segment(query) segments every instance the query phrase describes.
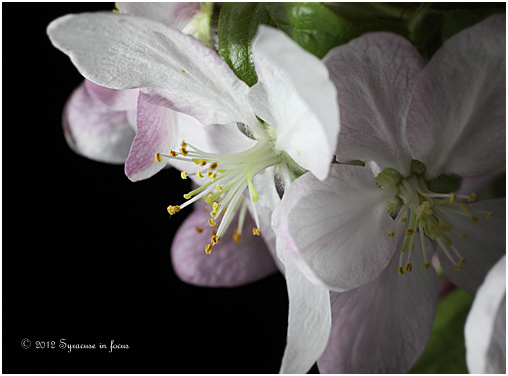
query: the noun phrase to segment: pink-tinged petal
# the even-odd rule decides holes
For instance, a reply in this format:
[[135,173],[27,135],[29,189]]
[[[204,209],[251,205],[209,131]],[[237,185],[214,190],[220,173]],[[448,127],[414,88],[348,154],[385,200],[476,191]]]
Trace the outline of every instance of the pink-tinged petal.
[[393,221],[386,211],[387,201],[396,195],[396,190],[391,188],[382,189],[377,186],[370,170],[364,167],[343,165],[332,165],[329,176],[323,183],[308,173],[294,182],[285,193],[281,203],[281,226],[278,235],[292,253],[296,261],[308,278],[316,283],[324,285],[334,291],[345,291],[355,288],[376,278],[389,262],[395,250],[395,239],[387,236]]
[[81,84],[70,96],[65,106],[62,119],[65,137],[68,144],[76,153],[97,161],[115,164],[124,164],[135,135],[124,111],[114,111],[109,108],[89,94],[84,84]]
[[[171,253],[173,268],[181,280],[194,285],[214,287],[229,287],[243,285],[263,278],[277,271],[275,264],[262,239],[257,236],[253,236],[250,230],[254,225],[252,218],[247,214],[244,225],[244,233],[240,244],[235,243],[232,238],[235,226],[232,224],[210,254],[205,254],[205,246],[210,243],[212,229],[207,222],[210,217],[209,211],[205,211],[204,205],[197,205],[195,209],[185,220],[177,232],[172,245]],[[196,231],[196,225],[202,229],[201,234]]]
[[85,79],[85,85],[88,92],[94,98],[102,102],[112,110],[120,111],[135,110],[137,106],[137,102],[139,93],[139,89],[123,90],[119,90],[111,89],[97,85],[90,81]]
[[388,33],[371,33],[356,39],[345,45],[332,49],[323,59],[330,72],[330,77],[337,87],[338,102],[341,108],[341,132],[336,154],[339,161],[361,160],[367,162],[375,161],[381,171],[387,167],[394,168],[406,176],[410,173],[411,156],[405,136],[405,121],[413,89],[424,66],[424,60],[412,45],[405,39],[397,35]]
[[[490,269],[506,252],[506,198],[499,199],[482,201],[470,205],[473,214],[477,215],[479,219],[478,223],[473,223],[468,216],[442,211],[446,219],[458,233],[452,232],[447,234],[460,254],[467,261],[458,272],[453,267],[459,258],[450,250],[450,254],[455,259],[453,264],[440,248],[438,254],[441,266],[449,279],[457,286],[474,295]],[[460,238],[460,234],[466,234],[467,238],[463,242]],[[489,219],[484,218],[490,211],[494,215]]]
[[[277,238],[277,256],[284,266],[289,300],[289,311],[287,344],[282,361],[280,373],[295,373],[299,374],[306,373],[314,364],[326,347],[331,327],[331,314],[329,294],[328,290],[322,286],[315,285],[308,280],[296,264],[293,256],[281,238]],[[279,225],[283,222],[278,221],[280,206],[275,209],[273,216],[276,219],[273,224],[276,233],[280,231]]]
[[438,50],[426,67],[417,86],[408,116],[407,136],[414,158],[423,162],[427,167],[427,177],[432,178],[443,172],[451,172],[467,177],[481,176],[491,173],[505,166],[506,88],[506,26],[505,15],[496,15],[453,36]]
[[335,151],[339,130],[339,109],[337,104],[335,87],[329,79],[326,67],[321,60],[304,50],[281,31],[261,25],[253,43],[253,58],[259,82],[250,89],[249,98],[257,115],[274,128],[276,135],[276,148],[288,153],[297,164],[310,171],[322,181],[326,178]]
[[99,85],[115,89],[124,89],[143,88],[158,105],[162,104],[170,108],[193,116],[205,124],[224,124],[237,121],[247,124],[258,124],[248,102],[248,86],[238,78],[217,53],[193,37],[180,32],[159,22],[127,15],[108,13],[85,13],[78,15],[67,15],[52,22],[48,27],[48,33],[53,44],[69,56],[81,74],[91,81]]
[[141,17],[160,22],[179,30],[182,30],[185,26],[201,9],[202,5],[198,2],[191,2],[187,3],[181,2],[145,2],[141,3],[127,2],[118,2],[117,5],[120,13]]
[[483,283],[478,290],[476,295],[465,325],[466,359],[470,373],[481,374],[489,373],[506,374],[506,256],[503,256],[493,267],[487,275]]
[[170,148],[177,144],[177,114],[173,111],[165,107],[154,105],[145,101],[145,96],[141,94],[138,101],[137,124],[137,133],[125,164],[125,172],[128,178],[132,181],[137,181],[149,178],[165,167],[167,163],[167,158],[160,163],[155,160],[155,153],[169,153]]
[[[394,255],[389,265],[374,281],[350,291],[342,293],[331,293],[332,315],[332,327],[329,341],[326,350],[318,361],[318,367],[321,373],[355,373],[359,374],[386,373],[406,373],[424,350],[430,334],[437,307],[438,279],[434,268],[426,269],[422,268],[423,261],[420,244],[416,241],[412,259],[413,271],[400,276],[396,270],[399,265],[399,251]],[[428,242],[428,247],[433,246]]]

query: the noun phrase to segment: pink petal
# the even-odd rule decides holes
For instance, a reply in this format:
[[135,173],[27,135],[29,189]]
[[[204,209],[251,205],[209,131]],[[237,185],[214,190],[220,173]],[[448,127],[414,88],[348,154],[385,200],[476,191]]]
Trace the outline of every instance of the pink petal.
[[112,110],[119,111],[135,110],[137,107],[137,102],[139,93],[139,89],[123,90],[119,90],[111,89],[97,85],[90,81],[85,79],[85,85],[88,92],[92,97],[102,102]]
[[[243,285],[263,278],[277,271],[277,268],[261,237],[253,236],[250,231],[255,225],[248,213],[244,225],[244,232],[241,244],[236,244],[232,238],[234,232],[235,224],[231,225],[219,242],[213,249],[211,254],[205,254],[205,246],[210,243],[212,229],[207,221],[211,218],[209,212],[205,211],[203,205],[197,205],[195,209],[185,220],[177,232],[172,244],[171,253],[173,268],[180,279],[187,283],[201,286],[218,287],[229,287]],[[198,233],[195,229],[196,225],[202,229],[202,233]]]
[[407,135],[414,158],[423,162],[427,167],[427,177],[432,178],[443,172],[452,172],[462,176],[470,177],[487,175],[505,166],[506,88],[506,26],[505,15],[495,15],[480,23],[459,33],[451,38],[439,49],[425,68],[415,91],[408,117]]
[[396,252],[388,266],[374,281],[350,291],[342,293],[331,293],[332,311],[332,329],[326,350],[318,361],[318,366],[321,373],[406,373],[421,354],[425,347],[430,334],[437,306],[438,279],[436,273],[432,268],[424,269],[418,266],[424,264],[419,243],[415,243],[415,248],[412,259],[414,266],[412,272],[399,275],[396,270],[399,264],[399,252]]
[[339,161],[361,160],[367,163],[374,160],[381,171],[387,167],[394,168],[406,176],[410,173],[411,156],[405,136],[405,121],[413,89],[424,66],[424,61],[417,51],[406,39],[391,33],[372,33],[355,39],[346,45],[334,48],[323,59],[330,72],[330,77],[337,87],[338,100],[341,110],[341,131],[336,154]]
[[176,113],[168,108],[151,104],[146,101],[143,94],[139,96],[137,118],[137,132],[125,165],[125,172],[128,178],[133,181],[143,180],[152,176],[166,166],[167,160],[160,163],[155,160],[155,153],[169,153],[169,149],[177,144],[177,120]]
[[77,153],[91,159],[103,162],[117,164],[123,164],[126,159],[135,134],[132,126],[129,122],[125,111],[115,111],[89,94],[86,86],[83,82],[70,96],[65,106],[62,118],[65,137],[70,147]]
[[[439,247],[438,254],[440,263],[447,276],[454,284],[474,295],[490,269],[506,252],[506,198],[498,199],[481,201],[470,205],[474,212],[478,211],[482,212],[478,222],[474,223],[466,216],[443,211],[446,219],[459,234],[453,232],[447,233],[461,256],[467,260],[460,271],[454,270],[454,265]],[[467,234],[467,238],[464,242],[459,238],[462,233]],[[492,212],[493,216],[489,219],[484,218],[487,212]],[[452,252],[451,254],[458,262],[458,257]]]

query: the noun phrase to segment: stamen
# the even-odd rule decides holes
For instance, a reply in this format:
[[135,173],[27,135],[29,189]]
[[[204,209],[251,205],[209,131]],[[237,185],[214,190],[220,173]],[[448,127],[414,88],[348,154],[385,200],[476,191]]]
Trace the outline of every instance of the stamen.
[[185,171],[182,171],[181,174],[181,178],[183,179],[187,179],[187,176]]
[[463,212],[467,214],[471,213],[472,209],[471,208],[468,204],[462,203],[459,204],[459,209]]
[[212,170],[213,170],[219,165],[217,164],[219,163],[215,162],[211,164],[209,168]]
[[493,217],[493,212],[488,212],[485,218],[485,219],[489,219]]
[[170,215],[174,215],[176,213],[180,211],[180,207],[178,205],[174,206],[170,206],[172,205],[168,206],[167,210]]
[[476,199],[476,193],[471,193],[468,197],[468,202],[474,202]]
[[253,228],[253,235],[261,236],[260,235],[260,229],[258,228]]
[[412,264],[409,262],[408,261],[405,267],[405,269],[407,272],[411,272],[412,270]]
[[219,225],[213,221],[215,220],[213,220],[212,218],[208,220],[209,225],[212,227]]
[[398,273],[401,275],[405,274],[404,273],[404,272],[403,268],[399,266],[397,269]]
[[181,147],[183,148],[180,148],[180,152],[183,156],[187,156],[188,155],[188,151],[187,150],[185,147]]
[[219,237],[218,239],[217,235],[213,235],[211,239],[212,244],[217,244],[219,241]]
[[198,226],[195,227],[196,232],[201,233],[202,233],[203,230]]
[[157,162],[161,163],[163,160],[162,155],[161,157],[161,153],[155,153],[155,158]]
[[213,247],[213,245],[212,244],[208,244],[207,246],[206,244],[205,251],[207,254],[211,254]]
[[170,153],[169,151],[170,156],[175,157],[179,156],[178,155],[177,152],[176,152],[171,149],[170,148]]
[[197,177],[198,175],[198,178],[203,178],[204,177],[201,171],[197,171],[196,174]]
[[479,220],[480,219],[476,216],[473,215],[469,217],[470,219],[473,223],[477,223]]
[[237,244],[241,244],[241,240],[242,234],[238,232],[238,228],[235,228],[234,234],[233,235],[233,239]]

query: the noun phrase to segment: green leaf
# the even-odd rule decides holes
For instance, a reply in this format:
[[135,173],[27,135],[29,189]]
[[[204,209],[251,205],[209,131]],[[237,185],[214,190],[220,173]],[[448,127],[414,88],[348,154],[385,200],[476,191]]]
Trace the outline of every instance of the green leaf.
[[276,27],[268,12],[264,3],[229,3],[227,2],[222,5],[219,21],[218,35],[219,39],[219,54],[228,64],[238,77],[250,86],[254,85],[257,81],[257,77],[252,58],[252,41],[260,24],[264,24]]
[[492,14],[505,12],[505,10],[494,7],[490,7],[488,8],[484,8],[472,10],[466,9],[457,9],[448,12],[444,20],[442,32],[443,42],[457,33],[482,21]]
[[465,357],[464,328],[466,319],[473,301],[473,296],[460,289],[456,289],[443,298],[439,303],[436,316],[428,344],[421,356],[408,373],[423,373],[428,374],[459,373],[463,374],[468,373]]
[[334,47],[344,44],[366,32],[380,30],[397,32],[403,34],[407,32],[401,22],[351,22],[339,16],[327,7],[320,3],[224,3],[220,13],[218,34],[219,38],[219,54],[228,64],[239,78],[251,86],[258,82],[252,58],[252,41],[260,24],[265,24],[280,29],[302,47],[319,58],[324,57],[328,51]]

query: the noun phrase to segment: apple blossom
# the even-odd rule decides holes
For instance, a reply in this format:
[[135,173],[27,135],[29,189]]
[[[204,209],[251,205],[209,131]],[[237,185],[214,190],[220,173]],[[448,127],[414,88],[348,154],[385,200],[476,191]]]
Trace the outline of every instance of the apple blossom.
[[[336,154],[339,162],[363,161],[367,167],[334,164],[326,181],[319,181],[307,173],[290,186],[273,218],[279,244],[313,283],[331,289],[332,327],[327,347],[317,363],[321,371],[337,373],[406,372],[422,351],[430,333],[437,302],[437,275],[429,263],[436,250],[442,267],[450,281],[474,294],[491,266],[505,253],[505,199],[489,200],[475,203],[475,193],[461,195],[453,192],[460,188],[460,176],[469,177],[489,175],[505,165],[505,15],[497,15],[461,32],[448,40],[426,65],[414,47],[404,38],[388,33],[368,34],[330,51],[324,60],[337,87],[338,99],[341,104],[341,135]],[[325,306],[314,308],[318,313]]]

